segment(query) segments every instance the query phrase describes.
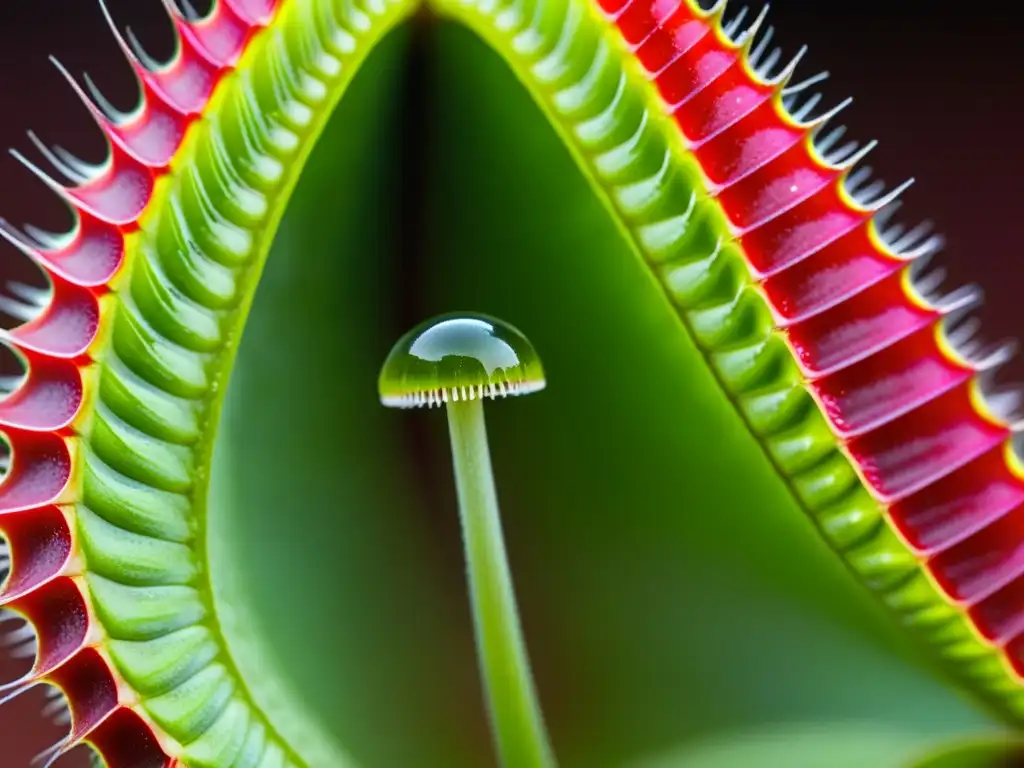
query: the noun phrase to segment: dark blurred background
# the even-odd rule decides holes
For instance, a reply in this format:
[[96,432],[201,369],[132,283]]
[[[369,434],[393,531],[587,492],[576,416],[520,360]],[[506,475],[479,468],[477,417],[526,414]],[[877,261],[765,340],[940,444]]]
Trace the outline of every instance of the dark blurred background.
[[[1024,230],[1019,179],[1024,175],[1024,144],[1019,139],[1024,77],[1016,25],[988,8],[984,14],[962,3],[889,3],[777,0],[768,17],[785,52],[806,41],[811,46],[801,73],[829,70],[832,76],[822,89],[831,103],[852,94],[855,102],[843,117],[853,138],[881,141],[869,162],[890,185],[913,175],[918,181],[905,197],[903,220],[933,219],[948,241],[941,261],[949,270],[951,283],[978,282],[988,298],[981,312],[989,339],[1022,335],[1020,306],[1024,267],[1019,255]],[[121,58],[95,0],[8,0],[0,14],[0,147],[17,147],[34,157],[25,130],[34,129],[45,142],[59,143],[87,160],[101,161],[105,146],[86,113],[47,58],[53,53],[76,75],[86,69],[115,105],[128,110],[134,103],[136,85]],[[45,187],[5,154],[0,159],[0,214],[17,224],[26,221],[58,231],[71,223]],[[35,691],[0,709],[0,768],[20,768],[60,733],[38,715],[44,699]],[[170,27],[158,0],[107,0],[112,14],[121,27],[130,26],[158,59],[173,50]],[[0,261],[5,279],[21,267],[12,249],[0,242]],[[0,660],[0,676],[9,680],[16,672],[14,664]],[[419,88],[415,69],[408,75],[410,93]],[[1024,380],[1019,360],[1010,371],[1013,379]]]

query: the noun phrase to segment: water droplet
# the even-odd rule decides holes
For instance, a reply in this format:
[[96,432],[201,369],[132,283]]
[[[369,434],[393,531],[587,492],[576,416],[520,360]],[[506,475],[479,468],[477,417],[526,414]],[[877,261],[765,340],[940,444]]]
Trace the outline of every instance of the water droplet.
[[545,385],[545,377],[540,360],[533,346],[519,330],[501,320],[481,314],[455,313],[436,317],[422,323],[407,333],[395,344],[384,363],[379,379],[379,394],[383,404],[392,407],[440,406],[449,402],[525,394],[542,389]]

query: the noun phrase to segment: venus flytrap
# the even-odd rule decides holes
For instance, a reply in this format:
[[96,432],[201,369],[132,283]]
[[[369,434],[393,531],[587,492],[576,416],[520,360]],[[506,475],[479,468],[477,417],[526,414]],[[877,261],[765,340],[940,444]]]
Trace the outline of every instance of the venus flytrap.
[[[859,164],[872,145],[840,144],[835,110],[816,111],[815,78],[795,81],[796,62],[781,64],[761,23],[689,0],[433,0],[427,10],[470,27],[511,68],[571,155],[644,278],[644,289],[600,306],[629,326],[633,300],[674,320],[658,328],[686,364],[697,410],[670,394],[656,404],[684,441],[700,427],[710,436],[702,451],[717,450],[717,423],[733,430],[738,409],[749,445],[768,454],[773,474],[746,453],[720,457],[752,503],[808,514],[834,552],[992,712],[1017,729],[1024,718],[1024,570],[1020,553],[1024,476],[1015,440],[1021,422],[1013,401],[992,394],[987,383],[1008,352],[979,344],[968,314],[980,299],[972,289],[941,296],[922,265],[940,244],[926,232],[901,230],[887,220],[903,187],[886,192]],[[333,112],[374,49],[420,6],[412,0],[219,0],[205,19],[170,6],[180,49],[162,66],[116,34],[143,90],[139,109],[124,115],[61,68],[109,141],[109,159],[95,168],[45,150],[62,183],[24,156],[17,156],[75,211],[75,230],[64,237],[0,222],[0,235],[42,270],[51,284],[44,307],[32,309],[14,286],[3,302],[27,319],[2,337],[24,363],[25,375],[0,402],[0,425],[13,457],[0,485],[1,607],[37,628],[34,667],[0,690],[3,700],[41,684],[65,691],[73,724],[67,738],[43,756],[45,765],[88,743],[113,768],[332,768],[353,763],[337,745],[351,735],[337,718],[332,645],[312,662],[331,694],[315,713],[261,684],[283,673],[276,662],[241,663],[267,630],[255,621],[228,629],[231,602],[219,596],[209,574],[242,569],[215,523],[232,510],[254,531],[259,520],[300,519],[289,494],[279,506],[208,500],[214,446],[244,440],[219,424],[232,399],[229,377],[268,349],[246,350],[242,338],[274,235]],[[502,540],[482,410],[485,400],[541,388],[541,364],[519,332],[490,318],[458,315],[412,331],[384,365],[379,390],[385,405],[447,408],[483,681],[498,751],[508,768],[554,763],[525,653]],[[309,369],[326,394],[312,418],[325,418],[360,369],[331,366],[330,339],[364,337],[311,311],[316,274],[299,295],[266,310],[280,326],[304,311],[327,343],[307,346],[285,373]],[[690,477],[683,503],[657,504],[664,518],[702,514],[706,477]],[[314,558],[331,536],[309,539],[309,551],[291,552],[293,538],[272,527],[276,557]],[[349,639],[347,620],[320,604],[312,631]],[[594,289],[587,262],[559,284],[565,302]],[[608,422],[638,388],[635,370],[601,412]],[[295,601],[331,592],[291,568]],[[341,205],[334,187],[311,203],[322,220]],[[310,507],[359,503],[332,486]],[[273,470],[274,458],[235,469],[243,478]],[[376,250],[338,255],[337,259],[369,268]],[[307,337],[277,340],[268,352],[286,356]],[[290,535],[337,528],[306,517]],[[532,502],[542,515],[559,513],[541,492]],[[295,472],[313,486],[314,455]],[[334,450],[333,434],[309,448],[311,454]],[[13,644],[32,651],[30,634],[15,629]],[[450,766],[440,748],[422,761]],[[594,388],[622,374],[606,366]],[[653,371],[636,391],[645,395],[659,375]],[[389,585],[384,568],[366,583]],[[312,436],[317,424],[286,425]],[[583,398],[580,381],[560,387]]]

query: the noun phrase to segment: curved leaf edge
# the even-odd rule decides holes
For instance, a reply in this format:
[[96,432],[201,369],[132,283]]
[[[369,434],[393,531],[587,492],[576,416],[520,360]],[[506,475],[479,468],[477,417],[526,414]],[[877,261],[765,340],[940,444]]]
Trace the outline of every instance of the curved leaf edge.
[[[831,114],[806,122],[784,103],[793,66],[772,78],[759,68],[754,29],[723,29],[724,3],[707,12],[688,0],[662,20],[640,2],[613,11],[617,35],[597,8],[577,1],[468,6],[439,2],[438,9],[463,20],[508,60],[551,119],[638,254],[645,259],[750,427],[826,536],[862,579],[912,623],[923,625],[991,696],[1016,711],[1020,684],[998,647],[978,642],[974,619],[941,594],[928,555],[945,551],[915,549],[892,509],[923,488],[892,495],[864,466],[875,456],[854,441],[874,430],[844,428],[842,407],[830,408],[824,383],[870,357],[823,364],[815,344],[859,297],[868,311],[903,304],[938,350],[928,361],[948,365],[960,378],[909,408],[967,398],[957,413],[991,428],[981,456],[957,456],[932,471],[937,482],[961,474],[988,482],[1000,468],[1015,482],[1021,477],[1009,439],[1012,425],[982,399],[977,376],[1003,358],[971,356],[944,319],[970,305],[970,294],[939,302],[923,295],[905,263],[930,252],[933,246],[887,236],[875,220],[895,196],[851,193],[850,177],[861,153],[840,157],[814,141]],[[131,650],[189,628],[207,609],[190,594],[195,505],[200,503],[219,400],[192,407],[231,365],[216,315],[229,310],[238,330],[254,291],[232,283],[231,270],[257,263],[266,246],[247,248],[246,227],[277,220],[296,172],[282,183],[281,159],[311,148],[327,92],[316,82],[334,66],[316,50],[318,40],[343,58],[358,31],[379,30],[367,21],[387,8],[368,3],[367,12],[353,6],[336,29],[326,14],[292,26],[271,24],[254,38],[278,49],[251,70],[262,83],[244,96],[221,143],[198,141],[191,127],[170,157],[153,156],[133,132],[163,107],[166,115],[215,114],[202,99],[181,90],[174,74],[211,64],[216,55],[203,49],[202,24],[181,20],[183,51],[166,69],[149,71],[133,56],[153,112],[146,109],[118,125],[102,115],[112,146],[111,161],[98,179],[60,191],[82,215],[70,243],[36,233],[3,231],[51,274],[54,298],[44,315],[11,333],[11,343],[28,361],[29,377],[3,404],[14,461],[2,488],[7,512],[58,509],[23,525],[46,520],[68,546],[63,566],[9,605],[31,619],[30,596],[40,591],[81,604],[114,640],[95,653],[110,655],[128,688],[162,690],[133,712],[149,721],[166,750],[201,765],[219,749],[247,749],[236,734],[249,732],[254,755],[262,748],[262,724],[215,695],[224,681],[206,667],[173,680],[147,681],[131,666]],[[754,190],[728,198],[729,191],[777,162],[779,157],[715,182],[710,146],[745,123],[766,104],[807,165],[828,178],[821,187],[854,222],[845,233],[827,232],[784,263],[766,247],[752,259],[758,229],[800,206],[777,199],[766,209]],[[660,36],[684,23],[704,28],[692,46],[707,44],[746,77],[754,106],[717,126],[692,122],[702,139],[678,131],[702,93],[718,96],[724,69],[684,94],[686,51],[660,68],[653,64]],[[810,263],[850,232],[860,231],[889,271],[869,274],[838,300],[793,312],[807,296],[786,289],[787,267]],[[82,242],[101,242],[113,229],[128,231],[124,254],[146,253],[133,270],[120,266],[117,256],[83,258]],[[174,620],[144,615],[129,590],[167,586],[162,606],[174,605]],[[149,170],[154,179],[169,165],[171,172],[154,184],[153,205],[125,193]],[[16,563],[36,541],[15,529],[13,515],[5,529]],[[34,408],[55,384],[72,394],[62,410]],[[116,708],[92,715],[94,744]],[[57,681],[73,655],[32,680]],[[247,12],[223,2],[214,13],[245,21]],[[274,214],[258,198],[269,187],[278,195]],[[875,339],[877,353],[911,337]],[[69,699],[78,730],[90,720]],[[40,487],[41,469],[55,467],[49,488]],[[183,714],[181,699],[210,704]],[[1003,463],[968,470],[997,453]],[[128,544],[110,526],[142,537]],[[161,555],[141,564],[140,554],[156,547]],[[217,185],[224,194],[214,202],[204,193]]]
[[[1017,594],[1024,582],[1016,553],[1024,473],[1014,442],[1018,417],[1015,393],[990,392],[991,375],[1010,355],[1010,346],[983,347],[968,313],[981,299],[973,286],[940,296],[935,275],[923,269],[942,241],[917,228],[909,232],[887,223],[906,184],[891,191],[869,181],[859,163],[874,144],[834,146],[843,129],[832,128],[833,119],[848,102],[813,118],[808,90],[820,77],[790,84],[803,51],[773,75],[779,57],[758,34],[764,14],[744,29],[741,15],[726,24],[724,1],[706,10],[693,0],[664,5],[640,0],[591,4],[436,0],[436,7],[472,28],[506,59],[555,127],[635,252],[644,261],[739,412],[800,504],[850,570],[927,643],[971,693],[1008,721],[1018,723],[1024,707]],[[901,464],[894,458],[916,445],[926,447]]]
[[204,557],[205,489],[223,385],[271,238],[308,152],[362,59],[408,10],[408,6],[375,4],[370,10],[296,1],[280,8],[260,0],[223,0],[204,19],[184,18],[169,5],[180,46],[168,64],[157,64],[112,28],[141,84],[142,102],[131,114],[116,113],[86,79],[88,93],[71,81],[108,139],[111,156],[90,176],[79,175],[55,153],[43,152],[72,183],[65,187],[25,160],[70,206],[77,218],[75,231],[63,236],[3,226],[4,237],[40,266],[52,283],[52,295],[43,311],[4,338],[26,362],[26,376],[0,406],[0,424],[11,446],[12,464],[0,488],[0,511],[11,564],[0,602],[35,628],[39,645],[32,670],[10,686],[12,696],[43,682],[64,691],[72,722],[70,734],[44,756],[50,762],[86,742],[111,766],[163,764],[291,766],[350,763],[275,677],[272,669],[240,670],[236,662],[248,639],[244,630],[222,626]]

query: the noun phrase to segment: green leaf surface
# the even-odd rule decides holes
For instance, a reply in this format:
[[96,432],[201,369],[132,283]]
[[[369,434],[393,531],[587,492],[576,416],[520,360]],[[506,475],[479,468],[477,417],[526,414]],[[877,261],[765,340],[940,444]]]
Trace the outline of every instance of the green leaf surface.
[[[429,30],[428,112],[411,117],[395,110],[404,30],[373,56],[342,103],[309,163],[271,254],[230,388],[215,473],[220,546],[230,551],[282,677],[307,695],[327,731],[365,765],[489,764],[465,599],[454,496],[443,419],[436,413],[388,411],[377,404],[374,378],[393,340],[414,321],[447,311],[484,311],[509,319],[534,341],[548,371],[549,389],[537,397],[487,405],[494,463],[530,653],[560,761],[564,766],[615,766],[663,752],[706,733],[776,722],[881,721],[913,741],[983,729],[987,720],[934,677],[821,541],[718,386],[647,269],[631,250],[529,96],[498,56],[465,28],[445,22]],[[400,131],[414,133],[423,166],[401,167]],[[404,184],[425,178],[412,217],[397,206]]]
[[765,768],[865,768],[1011,768],[1024,762],[1024,743],[1010,734],[961,740],[937,749],[919,733],[898,730],[888,724],[865,722],[850,722],[782,725],[775,727],[723,733],[704,738],[678,750],[630,764],[630,768]]
[[[442,579],[400,448],[390,427],[392,414],[378,404],[376,389],[379,350],[394,338],[384,315],[389,275],[394,273],[394,221],[388,215],[400,174],[392,149],[399,120],[398,96],[409,29],[394,32],[371,56],[343,100],[309,162],[272,249],[236,363],[216,450],[210,506],[212,562],[227,564],[212,574],[221,589],[220,610],[231,611],[236,594],[248,610],[237,615],[233,635],[244,648],[250,614],[286,686],[298,693],[326,731],[362,765],[453,765],[465,759],[464,721],[454,706],[458,698],[472,713],[474,661],[470,644],[464,642],[465,659],[450,656],[450,614],[463,609]],[[257,658],[238,661],[260,700],[272,701],[276,691]],[[462,676],[462,687],[449,683]]]
[[826,548],[749,434],[639,259],[626,246],[561,145],[503,63],[467,30],[452,24],[439,28],[436,105],[427,225],[429,267],[420,310],[427,317],[443,308],[486,309],[517,324],[534,343],[545,362],[549,388],[541,395],[489,410],[491,445],[528,639],[559,755],[565,765],[612,766],[710,730],[766,722],[868,718],[939,735],[979,728],[986,720],[913,662],[886,614],[875,608]]
[[[630,764],[630,768],[809,768],[908,768],[928,742],[921,735],[899,730],[881,723],[861,722],[821,723],[807,725],[795,724],[766,729],[755,729],[724,733],[701,739],[681,749]],[[983,764],[972,764],[977,768],[982,768]]]

